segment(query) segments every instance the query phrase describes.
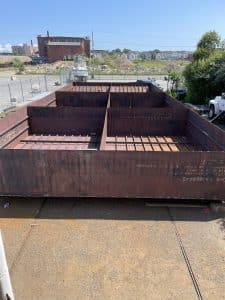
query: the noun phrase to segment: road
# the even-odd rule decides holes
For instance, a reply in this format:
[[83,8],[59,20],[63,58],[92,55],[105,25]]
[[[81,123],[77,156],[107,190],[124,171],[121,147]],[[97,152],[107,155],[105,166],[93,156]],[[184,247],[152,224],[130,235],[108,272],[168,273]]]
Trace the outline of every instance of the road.
[[188,299],[225,299],[224,290],[225,274],[224,270],[225,258],[225,214],[218,214],[207,208],[200,207],[186,208],[150,207],[147,200],[77,199],[20,199],[10,198],[0,200],[0,226],[2,230],[11,277],[16,299],[52,300],[71,299],[163,299]]

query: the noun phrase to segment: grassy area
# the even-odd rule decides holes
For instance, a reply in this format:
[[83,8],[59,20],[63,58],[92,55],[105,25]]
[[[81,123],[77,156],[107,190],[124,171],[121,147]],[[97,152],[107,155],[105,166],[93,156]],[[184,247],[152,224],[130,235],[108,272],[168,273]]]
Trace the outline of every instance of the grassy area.
[[[185,68],[190,62],[181,60],[177,61],[156,61],[138,60],[130,61],[124,56],[120,56],[110,55],[104,57],[96,58],[93,60],[88,60],[87,58],[87,63],[89,74],[93,74],[93,67],[95,75],[144,75],[148,76],[161,75],[167,75],[170,71],[175,71],[181,74]],[[64,70],[71,69],[74,65],[74,61],[58,61],[52,64],[34,65],[26,65],[23,74],[30,75],[58,75]],[[16,58],[9,55],[8,59]],[[22,60],[23,56],[16,56]],[[0,57],[0,65],[1,63],[1,55]]]
[[180,67],[184,67],[189,64],[189,61],[183,61],[179,60],[175,61],[148,61],[138,60],[134,60],[133,63],[134,65],[149,68],[156,68],[175,67],[179,66]]
[[188,61],[155,61],[139,60],[129,61],[124,57],[120,57],[108,56],[104,58],[96,58],[94,61],[95,74],[100,75],[117,75],[115,74],[124,75],[165,75],[169,72],[174,71],[182,73],[185,68],[190,62]]
[[0,65],[1,65],[5,66],[3,65],[7,64],[5,65],[12,64],[15,59],[16,59],[22,62],[23,63],[27,63],[31,61],[31,58],[29,56],[15,55],[0,55]]

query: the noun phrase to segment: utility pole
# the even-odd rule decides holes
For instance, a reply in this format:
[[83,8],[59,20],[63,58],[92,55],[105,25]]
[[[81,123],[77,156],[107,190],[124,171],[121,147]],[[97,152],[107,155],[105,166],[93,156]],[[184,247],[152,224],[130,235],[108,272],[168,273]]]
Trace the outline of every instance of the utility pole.
[[94,34],[92,30],[92,50],[91,51],[92,55],[91,53],[92,58],[91,56],[92,64],[92,77],[94,80],[94,59],[93,55],[94,47]]

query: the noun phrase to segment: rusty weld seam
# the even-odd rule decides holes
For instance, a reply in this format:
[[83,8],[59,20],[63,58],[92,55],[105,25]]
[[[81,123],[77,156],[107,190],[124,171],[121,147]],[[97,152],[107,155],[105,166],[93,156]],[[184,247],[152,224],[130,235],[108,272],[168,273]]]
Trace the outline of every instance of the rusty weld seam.
[[[22,245],[21,246],[12,263],[9,269],[11,269],[8,271],[13,272],[14,267],[15,269],[16,264],[20,257],[25,247],[26,243],[30,236],[31,232],[33,228],[33,226],[31,226],[24,240]],[[42,202],[40,207],[36,214],[35,213],[34,219],[36,219],[40,217],[40,214],[46,202],[46,200],[45,198]]]
[[177,227],[174,219],[172,215],[169,207],[167,205],[167,210],[170,217],[170,218],[175,230],[176,237],[184,259],[190,276],[196,292],[197,296],[199,300],[203,300],[203,299],[200,288],[199,287],[197,280],[192,269],[191,264],[186,251],[183,244],[181,236]]

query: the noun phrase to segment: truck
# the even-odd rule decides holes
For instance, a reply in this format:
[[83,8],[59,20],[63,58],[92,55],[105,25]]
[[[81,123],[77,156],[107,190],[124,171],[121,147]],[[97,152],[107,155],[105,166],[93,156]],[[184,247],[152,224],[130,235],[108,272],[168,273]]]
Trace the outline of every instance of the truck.
[[224,113],[225,111],[225,93],[221,93],[223,94],[221,96],[217,96],[213,99],[209,101],[209,111],[208,116],[211,120],[216,117]]

